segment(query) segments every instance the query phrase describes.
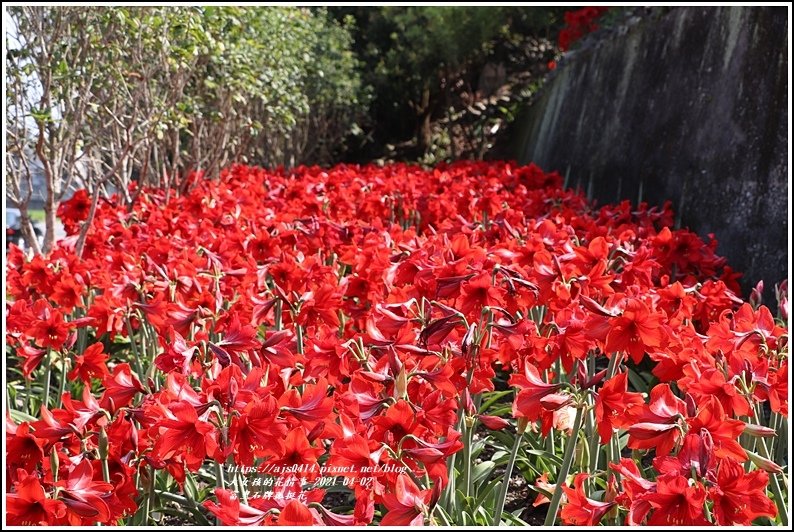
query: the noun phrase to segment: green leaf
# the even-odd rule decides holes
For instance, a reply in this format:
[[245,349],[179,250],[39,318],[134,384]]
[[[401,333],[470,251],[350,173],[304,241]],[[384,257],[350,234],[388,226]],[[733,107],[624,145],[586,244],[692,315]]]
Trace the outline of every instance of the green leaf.
[[472,472],[472,481],[475,485],[485,479],[491,474],[495,467],[495,463],[492,461],[485,461],[475,465]]
[[35,417],[15,409],[9,409],[8,411],[11,417],[16,423],[27,422],[34,422],[38,420]]

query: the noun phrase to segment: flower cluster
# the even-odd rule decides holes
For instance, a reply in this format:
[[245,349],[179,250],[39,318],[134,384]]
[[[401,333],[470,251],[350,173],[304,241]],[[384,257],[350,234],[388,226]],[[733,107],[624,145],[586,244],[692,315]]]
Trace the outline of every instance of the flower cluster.
[[596,20],[604,14],[608,9],[607,7],[597,7],[589,6],[573,11],[569,11],[564,14],[565,27],[560,32],[558,36],[558,46],[563,51],[569,50],[571,45],[589,33],[595,31],[598,27]]
[[[68,233],[49,256],[29,259],[12,246],[7,268],[6,337],[20,379],[9,388],[10,414],[6,419],[8,525],[151,524],[156,508],[200,525],[213,517],[225,525],[413,525],[471,519],[479,479],[472,471],[477,440],[518,427],[504,487],[517,456],[538,441],[553,453],[564,453],[548,493],[550,523],[592,524],[622,521],[632,524],[744,524],[776,516],[783,500],[779,441],[769,437],[784,428],[788,414],[787,331],[768,308],[739,300],[737,276],[715,252],[716,242],[673,227],[672,209],[625,203],[597,208],[575,191],[562,189],[560,175],[504,162],[460,162],[428,170],[409,165],[312,167],[273,171],[233,165],[216,180],[196,179],[186,194],[167,197],[158,190],[141,190],[132,209],[100,201],[80,259],[73,254],[87,199],[79,194],[58,209]],[[331,505],[320,470],[352,478],[365,471],[371,482],[346,482],[349,505]],[[268,482],[278,493],[257,490],[244,471],[296,477],[296,482]],[[780,309],[789,308],[781,288]],[[589,447],[587,460],[575,450]]]

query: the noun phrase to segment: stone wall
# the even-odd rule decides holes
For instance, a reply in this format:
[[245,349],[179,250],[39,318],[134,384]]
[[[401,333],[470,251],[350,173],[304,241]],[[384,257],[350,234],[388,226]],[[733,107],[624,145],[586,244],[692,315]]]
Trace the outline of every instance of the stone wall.
[[752,285],[762,278],[766,283],[765,302],[774,306],[773,285],[788,276],[787,232],[788,228],[788,24],[786,7],[683,7],[675,8],[653,8],[618,25],[587,38],[577,50],[567,53],[536,99],[519,120],[523,132],[518,138],[518,159],[522,162],[534,161],[543,168],[570,174],[569,186],[579,186],[601,202],[641,198],[657,205],[671,199],[683,225],[703,236],[714,232],[719,242],[718,250],[735,270],[744,272],[743,287],[747,296]]

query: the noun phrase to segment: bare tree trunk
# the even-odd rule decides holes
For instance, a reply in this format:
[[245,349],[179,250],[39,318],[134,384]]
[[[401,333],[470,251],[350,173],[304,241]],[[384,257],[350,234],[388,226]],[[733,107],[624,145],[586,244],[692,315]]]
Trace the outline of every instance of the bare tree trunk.
[[32,250],[35,255],[41,254],[41,250],[34,229],[29,213],[27,201],[19,203],[13,202],[20,213],[20,225],[23,237],[28,248]]
[[102,185],[98,183],[94,188],[91,205],[89,211],[88,216],[81,228],[79,236],[75,248],[75,253],[78,258],[82,257],[82,254],[87,236],[87,234],[91,227],[94,219]]
[[417,127],[417,148],[422,155],[426,154],[430,146],[432,139],[431,125],[432,111],[430,103],[430,88],[425,86],[422,93],[421,102],[417,109],[418,120]]
[[43,168],[46,186],[46,194],[44,210],[45,212],[45,232],[43,244],[41,252],[47,254],[51,250],[55,240],[56,210],[56,192],[53,172],[50,161],[44,152],[44,122],[38,124],[39,130],[39,137],[36,146],[36,151]]

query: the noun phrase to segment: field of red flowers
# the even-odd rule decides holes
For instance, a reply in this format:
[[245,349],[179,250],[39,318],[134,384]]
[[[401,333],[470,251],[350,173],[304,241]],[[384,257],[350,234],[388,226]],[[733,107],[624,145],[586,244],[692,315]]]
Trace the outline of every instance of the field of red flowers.
[[7,257],[6,524],[90,525],[94,524],[355,525],[522,525],[533,516],[546,524],[717,525],[788,524],[788,302],[784,285],[771,312],[755,294],[745,303],[738,296],[737,276],[715,252],[716,242],[674,227],[672,210],[622,204],[597,208],[582,195],[563,188],[561,176],[509,163],[461,162],[428,170],[411,166],[344,166],[273,171],[235,165],[215,181],[196,179],[188,193],[167,198],[159,191],[144,191],[131,210],[101,200],[81,259],[72,250],[91,203],[81,192],[58,209],[68,235],[49,257],[27,258],[15,247]]

